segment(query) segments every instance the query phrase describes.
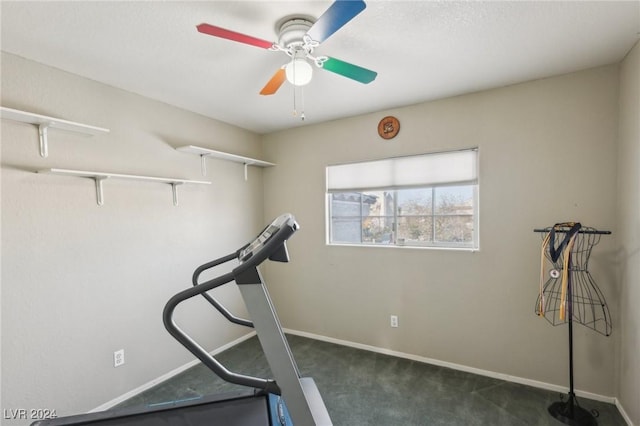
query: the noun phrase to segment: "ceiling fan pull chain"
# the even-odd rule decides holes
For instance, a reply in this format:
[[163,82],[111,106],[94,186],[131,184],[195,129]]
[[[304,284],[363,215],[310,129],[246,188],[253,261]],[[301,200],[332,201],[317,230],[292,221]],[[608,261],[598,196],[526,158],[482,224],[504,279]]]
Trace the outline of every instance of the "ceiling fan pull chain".
[[296,87],[298,86],[293,85],[293,116],[295,117],[297,116],[296,103]]
[[[298,86],[294,84],[293,87],[293,99],[294,109],[293,113],[294,117],[297,116],[296,99],[296,91],[298,87],[300,88],[301,113],[300,117],[303,122],[305,118],[304,111],[304,103],[303,86]],[[296,81],[296,67],[294,62],[294,66],[292,68],[293,76],[293,80]]]

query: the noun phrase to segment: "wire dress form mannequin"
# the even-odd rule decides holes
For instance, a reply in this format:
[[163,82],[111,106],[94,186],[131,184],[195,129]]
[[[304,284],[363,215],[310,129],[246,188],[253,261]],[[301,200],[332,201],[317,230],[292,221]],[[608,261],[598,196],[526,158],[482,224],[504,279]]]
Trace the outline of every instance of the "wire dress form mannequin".
[[[598,244],[602,235],[609,235],[610,231],[602,231],[589,227],[583,227],[578,223],[571,222],[558,224],[553,227],[533,230],[542,234],[543,242],[542,252],[544,257],[541,263],[541,275],[540,292],[535,305],[535,314],[542,316],[554,326],[568,323],[569,335],[569,367],[570,389],[566,399],[551,404],[548,409],[551,415],[566,424],[573,426],[586,426],[597,425],[595,418],[598,414],[595,410],[591,413],[579,406],[574,393],[573,378],[573,323],[576,322],[606,336],[610,335],[612,331],[611,316],[604,296],[588,270],[588,263],[593,247]],[[548,272],[548,279],[543,283],[545,272],[545,261],[552,266]],[[555,242],[558,237],[562,242]]]
[[[611,316],[604,296],[588,270],[588,262],[593,247],[599,243],[601,235],[607,232],[588,227],[581,227],[570,253],[569,272],[571,284],[571,294],[572,320],[606,336],[610,335],[612,331]],[[563,251],[554,263],[549,250],[545,250],[545,257],[552,265],[549,277],[544,284],[542,294],[538,296],[535,310],[537,314],[543,316],[554,326],[568,323],[568,318],[561,319],[562,293],[562,276],[565,255]],[[550,233],[550,227],[543,232]]]

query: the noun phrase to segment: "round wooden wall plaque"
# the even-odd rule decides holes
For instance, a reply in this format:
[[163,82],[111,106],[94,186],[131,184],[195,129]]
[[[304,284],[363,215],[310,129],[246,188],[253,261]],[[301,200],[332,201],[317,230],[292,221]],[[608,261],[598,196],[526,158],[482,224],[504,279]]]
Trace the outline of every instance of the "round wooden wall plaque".
[[395,137],[398,133],[400,129],[400,124],[398,119],[392,116],[387,116],[380,121],[378,125],[378,134],[384,139],[391,139]]

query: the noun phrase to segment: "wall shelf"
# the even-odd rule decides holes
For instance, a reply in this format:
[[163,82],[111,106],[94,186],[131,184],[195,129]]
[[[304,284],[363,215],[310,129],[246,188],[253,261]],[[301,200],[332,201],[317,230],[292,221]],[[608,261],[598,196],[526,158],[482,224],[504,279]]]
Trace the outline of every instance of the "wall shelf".
[[43,158],[48,156],[48,128],[69,131],[92,136],[102,133],[108,133],[109,129],[102,128],[69,121],[32,113],[17,110],[4,107],[0,107],[0,118],[32,124],[38,127],[39,133],[40,154]]
[[219,151],[209,149],[191,145],[183,146],[176,148],[177,151],[201,156],[201,166],[202,174],[206,175],[207,171],[206,166],[206,158],[211,157],[224,160],[236,162],[244,164],[244,177],[246,182],[248,175],[247,170],[248,166],[266,167],[275,166],[275,164],[273,163],[242,156]]
[[102,172],[74,170],[64,169],[52,168],[50,169],[38,170],[37,173],[44,173],[89,178],[94,179],[96,187],[96,197],[98,205],[104,205],[104,200],[102,182],[107,179],[123,179],[130,180],[147,181],[170,184],[172,188],[173,200],[174,205],[178,206],[177,190],[177,186],[184,184],[212,184],[208,181],[202,181],[179,179],[174,178],[154,177],[137,175],[119,174]]

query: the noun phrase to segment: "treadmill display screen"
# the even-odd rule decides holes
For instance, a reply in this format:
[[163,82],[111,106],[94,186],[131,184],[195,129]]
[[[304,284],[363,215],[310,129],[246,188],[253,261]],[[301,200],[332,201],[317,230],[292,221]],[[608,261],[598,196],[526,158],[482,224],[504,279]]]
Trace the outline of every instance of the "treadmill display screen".
[[270,238],[281,229],[284,224],[290,219],[290,215],[286,214],[280,216],[276,219],[253,241],[244,249],[240,253],[238,257],[242,263],[250,258],[263,247]]

